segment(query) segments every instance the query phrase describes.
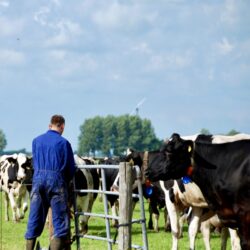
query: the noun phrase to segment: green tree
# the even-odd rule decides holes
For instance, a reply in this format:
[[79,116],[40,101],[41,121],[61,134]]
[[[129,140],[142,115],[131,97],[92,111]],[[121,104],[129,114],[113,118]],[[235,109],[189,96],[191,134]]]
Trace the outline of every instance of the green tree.
[[7,144],[7,142],[6,137],[4,133],[0,128],[0,152],[2,152],[6,146]]
[[159,148],[160,146],[163,142],[163,140],[159,140],[156,136],[154,130],[154,129],[151,124],[150,120],[146,119],[145,118],[142,122],[142,148],[144,149],[148,148],[148,150],[153,150]]
[[79,138],[78,151],[78,153],[83,155],[84,154],[88,155],[91,154],[95,155],[96,151],[100,150],[101,148],[103,136],[102,129],[102,118],[99,116],[94,117],[96,118],[91,119],[87,119],[84,124],[80,127],[80,131],[81,131]]
[[117,117],[116,120],[116,125],[117,135],[115,139],[115,147],[114,154],[117,155],[121,154],[129,147],[128,143],[128,139],[130,136],[129,120],[129,116],[127,115],[122,115],[124,116]]
[[210,131],[208,129],[204,128],[202,128],[200,132],[200,134],[209,135],[211,135]]
[[230,136],[233,135],[235,135],[241,133],[237,131],[233,129],[231,130],[226,134]]
[[142,121],[139,117],[139,116],[134,115],[136,116],[131,116],[129,120],[129,128],[131,132],[129,137],[128,144],[130,148],[140,149],[143,148],[143,142],[142,144],[143,139],[142,122]]
[[112,153],[116,155],[120,155],[124,153],[127,148],[133,148],[140,151],[147,150],[152,150],[160,147],[162,142],[155,135],[154,130],[152,126],[150,121],[146,119],[142,119],[138,116],[134,116],[124,115],[116,117],[111,115],[103,118],[98,116],[91,119],[87,119],[80,127],[80,132],[78,146],[78,154],[84,155],[95,154],[95,152],[100,151],[105,155],[109,155]]
[[[115,117],[111,115],[107,116],[108,117],[103,118],[103,138],[101,150],[103,153],[104,154],[108,156],[114,152],[115,148],[115,137],[117,136],[116,123]],[[112,153],[111,151],[112,149]]]

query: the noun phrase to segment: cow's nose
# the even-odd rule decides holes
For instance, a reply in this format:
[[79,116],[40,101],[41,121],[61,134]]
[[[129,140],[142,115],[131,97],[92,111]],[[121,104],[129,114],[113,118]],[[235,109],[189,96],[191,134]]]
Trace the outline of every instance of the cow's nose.
[[18,175],[17,178],[17,180],[21,181],[21,180],[25,179],[26,176],[24,175]]

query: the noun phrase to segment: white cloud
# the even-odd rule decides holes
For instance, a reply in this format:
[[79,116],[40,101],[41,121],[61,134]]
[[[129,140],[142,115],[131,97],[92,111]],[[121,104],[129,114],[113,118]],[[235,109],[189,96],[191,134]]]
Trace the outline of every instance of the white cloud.
[[212,68],[210,69],[209,70],[208,75],[208,79],[212,81],[213,79],[214,81],[214,69]]
[[234,49],[234,45],[229,42],[227,38],[222,38],[222,41],[218,42],[216,46],[219,51],[219,53],[224,54],[222,55],[226,55],[228,54]]
[[50,25],[48,25],[56,31],[56,35],[47,39],[45,43],[47,47],[48,46],[54,46],[67,44],[73,39],[78,36],[82,34],[82,30],[79,24],[71,21],[69,20],[62,20],[56,23],[50,23]]
[[49,57],[50,57],[54,60],[64,60],[66,55],[66,51],[64,50],[53,50],[49,52]]
[[18,37],[23,29],[24,23],[22,19],[16,20],[17,19],[12,20],[5,17],[0,17],[0,37],[12,36],[16,36]]
[[[64,45],[69,43],[73,38],[82,34],[82,30],[79,24],[68,19],[62,18],[58,21],[53,19],[53,13],[51,9],[47,6],[42,6],[34,15],[34,20],[43,26],[49,28],[48,33],[52,31],[56,34],[52,36],[51,36],[45,40],[45,46],[59,46]],[[61,2],[57,1],[56,1],[58,6]]]
[[34,20],[43,26],[47,25],[47,14],[50,13],[50,8],[46,6],[44,6],[40,8],[40,10],[34,13]]
[[150,54],[152,53],[151,49],[150,49],[148,44],[145,42],[141,42],[143,43],[140,43],[136,45],[132,48],[132,50],[143,54]]
[[112,80],[117,81],[121,79],[121,75],[116,73],[113,73],[111,77],[111,79],[114,79]]
[[151,58],[150,65],[147,67],[150,69],[156,70],[173,69],[181,69],[190,66],[192,62],[192,56],[190,52],[188,51],[182,55],[170,53],[171,54],[157,54],[152,56]]
[[80,55],[76,55],[72,53],[69,53],[63,50],[54,50],[50,52],[49,57],[49,61],[54,63],[53,64],[53,68],[52,66],[51,69],[54,75],[61,77],[73,77],[76,75],[81,75],[86,73],[87,72],[93,72],[97,69],[98,65],[98,64],[94,58],[90,55],[86,54]]
[[111,4],[106,5],[93,13],[92,20],[100,27],[108,29],[114,29],[121,28],[126,31],[126,28],[135,29],[137,25],[143,22],[153,23],[157,17],[158,13],[151,9],[143,8],[143,5],[132,3],[134,4],[122,4],[116,1]]
[[0,64],[3,65],[19,65],[24,63],[25,61],[25,57],[23,53],[15,51],[16,50],[7,50],[4,49],[0,50]]
[[127,11],[127,7],[125,6],[123,6],[117,3],[114,3],[110,5],[105,9],[102,9],[97,11],[93,14],[93,18],[94,22],[100,26],[110,28],[114,27],[119,26],[124,15],[126,16]]
[[237,18],[237,7],[236,0],[226,0],[225,3],[224,7],[223,5],[223,10],[221,14],[221,21],[229,24],[230,25],[234,24],[236,22]]
[[53,3],[57,6],[61,6],[61,4],[60,0],[52,0]]
[[5,7],[9,7],[9,1],[1,0],[0,1],[0,6]]

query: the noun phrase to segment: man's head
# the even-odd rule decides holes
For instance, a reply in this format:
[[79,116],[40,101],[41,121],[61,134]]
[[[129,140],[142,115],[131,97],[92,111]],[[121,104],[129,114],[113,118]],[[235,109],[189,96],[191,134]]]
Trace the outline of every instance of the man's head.
[[60,133],[61,134],[63,133],[65,125],[65,120],[63,116],[59,115],[53,115],[51,118],[50,124],[49,127],[51,130],[54,130]]

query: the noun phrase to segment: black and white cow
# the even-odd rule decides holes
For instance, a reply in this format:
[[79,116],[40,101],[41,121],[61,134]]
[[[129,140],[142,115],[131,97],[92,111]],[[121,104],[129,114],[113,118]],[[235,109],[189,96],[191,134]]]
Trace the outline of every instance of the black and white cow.
[[[77,168],[76,172],[75,173],[75,189],[80,190],[85,189],[91,189],[91,190],[100,188],[99,187],[99,176],[97,170],[98,169],[91,169]],[[94,202],[96,200],[97,194],[92,192],[87,192],[89,193],[77,193],[77,198],[76,202],[77,206],[77,211],[80,212],[84,212],[91,213]],[[80,231],[82,234],[86,234],[88,230],[88,221],[90,216],[88,215],[80,215],[79,217]],[[78,156],[79,155],[74,155],[75,162],[77,166],[84,165],[91,165],[95,163],[91,160],[91,159]],[[71,203],[73,202],[72,200]]]
[[188,175],[200,188],[208,204],[209,208],[217,213],[224,226],[232,228],[237,228],[240,237],[242,250],[250,250],[250,157],[250,140],[240,140],[213,144],[213,136],[198,136],[195,141],[182,139],[179,134],[173,134],[166,146],[161,152],[161,156],[158,159],[158,164],[151,164],[150,162],[146,172],[146,176],[153,181],[160,180],[177,179]]
[[[208,218],[214,214],[214,211],[203,212],[203,208],[207,208],[208,205],[201,191],[197,185],[193,182],[189,182],[179,179],[177,180],[160,181],[160,185],[162,193],[164,191],[167,210],[170,218],[172,237],[172,249],[174,250],[178,249],[178,240],[181,236],[182,232],[180,222],[182,219],[181,215],[185,209],[191,206],[193,207],[193,212],[190,220],[189,231],[190,245],[190,249],[195,249],[195,239],[198,232],[199,227],[200,223]],[[134,164],[139,165],[144,172],[147,168],[149,163],[158,163],[157,159],[161,159],[160,157],[161,151],[137,152],[134,151],[128,156],[133,160]],[[210,249],[209,240],[204,243],[208,247],[205,249]],[[204,241],[207,239],[206,237]]]
[[32,161],[30,157],[22,153],[17,154],[9,155],[2,155],[0,158],[0,190],[5,193],[5,220],[8,221],[9,219],[9,212],[8,214],[9,202],[12,209],[13,221],[17,222],[18,221],[23,218],[26,211],[28,207],[29,191],[31,190],[31,186],[33,173]]

